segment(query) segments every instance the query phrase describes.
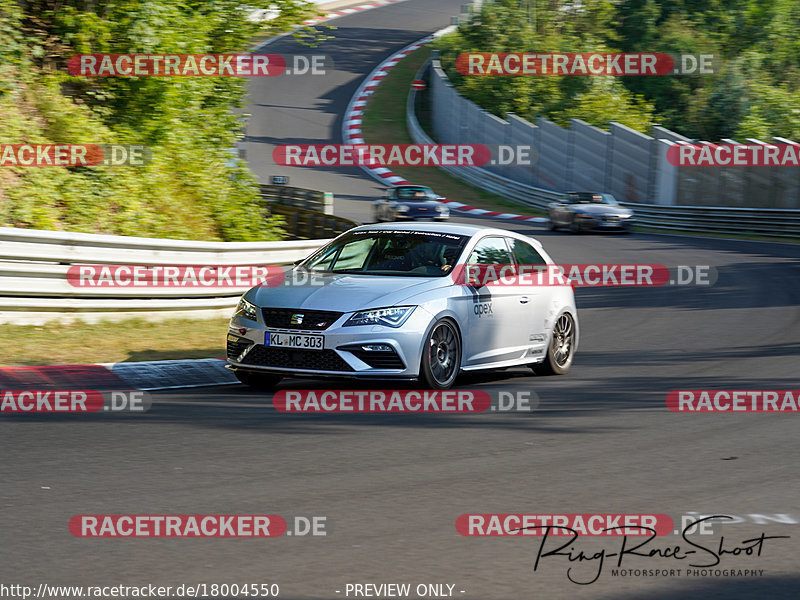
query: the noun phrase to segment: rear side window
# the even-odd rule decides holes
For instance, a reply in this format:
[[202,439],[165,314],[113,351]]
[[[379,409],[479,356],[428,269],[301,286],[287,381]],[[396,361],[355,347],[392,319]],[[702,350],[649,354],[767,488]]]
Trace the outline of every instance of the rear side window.
[[518,264],[533,265],[541,265],[546,264],[546,262],[533,246],[521,240],[510,238],[509,241],[512,250]]

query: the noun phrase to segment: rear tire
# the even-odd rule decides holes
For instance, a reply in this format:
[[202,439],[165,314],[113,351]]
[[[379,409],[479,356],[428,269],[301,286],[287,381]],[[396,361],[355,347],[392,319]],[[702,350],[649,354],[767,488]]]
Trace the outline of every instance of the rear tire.
[[461,343],[458,332],[454,323],[447,319],[441,319],[434,324],[425,342],[421,360],[419,381],[430,389],[449,389],[453,384],[460,371],[461,353]]
[[580,234],[582,231],[579,225],[575,219],[573,217],[573,220],[570,225],[569,228],[572,233],[576,234]]
[[239,381],[253,389],[260,390],[273,390],[281,380],[283,376],[270,373],[259,373],[248,371],[243,371],[237,370],[233,372]]
[[575,320],[569,313],[563,313],[556,321],[548,348],[543,362],[530,366],[537,375],[562,375],[568,372],[573,361],[575,344]]

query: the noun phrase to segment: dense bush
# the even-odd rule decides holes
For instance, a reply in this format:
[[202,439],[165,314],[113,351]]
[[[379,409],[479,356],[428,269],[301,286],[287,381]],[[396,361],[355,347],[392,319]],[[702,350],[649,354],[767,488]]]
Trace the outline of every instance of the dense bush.
[[[150,146],[154,159],[145,167],[43,168],[0,168],[0,225],[176,238],[239,240],[276,239],[282,234],[277,223],[263,218],[254,177],[230,152],[241,133],[241,123],[235,113],[245,94],[245,81],[238,78],[80,78],[67,75],[66,60],[75,53],[190,53],[243,51],[259,25],[247,21],[245,3],[232,0],[200,0],[177,3],[167,0],[84,1],[80,0],[25,2],[0,0],[0,139],[4,143],[134,143]],[[310,8],[304,0],[271,0],[264,2],[247,1],[247,7],[278,6],[283,22],[291,21]]]

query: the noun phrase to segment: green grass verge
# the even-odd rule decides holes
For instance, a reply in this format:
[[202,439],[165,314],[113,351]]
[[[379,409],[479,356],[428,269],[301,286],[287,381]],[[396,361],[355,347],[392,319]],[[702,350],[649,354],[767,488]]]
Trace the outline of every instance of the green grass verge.
[[225,340],[228,319],[224,318],[206,319],[174,319],[157,322],[148,322],[142,319],[132,319],[119,322],[106,321],[92,324],[77,322],[69,324],[52,323],[42,326],[3,325],[0,329],[0,366],[18,366],[72,364],[203,358],[225,358]]
[[[430,56],[431,48],[424,46],[410,54],[391,69],[374,93],[370,96],[363,115],[362,126],[363,137],[367,143],[414,143],[406,127],[406,103],[409,90],[417,72]],[[451,200],[483,209],[527,215],[543,215],[542,211],[525,205],[519,204],[466,183],[435,167],[392,167],[392,171],[412,183],[429,186],[441,195]]]

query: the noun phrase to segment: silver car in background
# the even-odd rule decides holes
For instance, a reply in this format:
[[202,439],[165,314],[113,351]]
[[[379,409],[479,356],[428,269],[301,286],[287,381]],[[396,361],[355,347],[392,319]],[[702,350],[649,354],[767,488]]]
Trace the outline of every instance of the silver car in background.
[[309,279],[304,285],[259,286],[245,292],[231,320],[227,340],[228,365],[242,382],[258,388],[274,387],[284,375],[419,380],[423,385],[437,390],[451,387],[459,373],[526,365],[543,374],[563,374],[571,367],[578,340],[578,323],[573,291],[569,285],[529,285],[512,276],[499,286],[461,276],[468,265],[509,267],[554,264],[538,241],[509,231],[459,224],[385,224],[360,226],[345,232],[295,267],[287,281]]
[[604,193],[588,192],[568,192],[562,200],[550,204],[548,212],[550,230],[555,230],[562,227],[567,228],[574,233],[579,233],[595,230],[614,230],[626,232],[631,232],[634,222],[634,216],[633,211],[620,205],[613,195]]

